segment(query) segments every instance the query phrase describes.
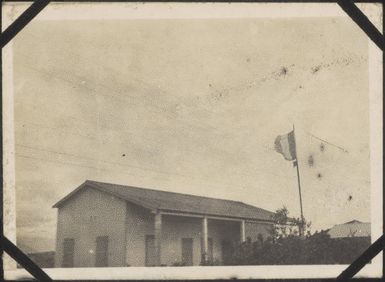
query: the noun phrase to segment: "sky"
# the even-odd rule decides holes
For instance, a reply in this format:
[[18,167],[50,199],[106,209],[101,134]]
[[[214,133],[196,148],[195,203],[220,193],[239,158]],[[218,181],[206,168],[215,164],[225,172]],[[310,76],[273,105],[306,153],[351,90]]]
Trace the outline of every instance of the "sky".
[[54,250],[57,211],[51,206],[87,179],[240,201],[273,211],[286,205],[292,217],[300,216],[296,168],[274,150],[274,138],[295,129],[305,218],[312,223],[312,231],[324,229],[352,220],[370,221],[369,113],[368,66],[368,38],[352,21],[341,18],[292,18],[284,19],[187,19],[32,22],[13,40],[16,174],[17,244],[26,251]]

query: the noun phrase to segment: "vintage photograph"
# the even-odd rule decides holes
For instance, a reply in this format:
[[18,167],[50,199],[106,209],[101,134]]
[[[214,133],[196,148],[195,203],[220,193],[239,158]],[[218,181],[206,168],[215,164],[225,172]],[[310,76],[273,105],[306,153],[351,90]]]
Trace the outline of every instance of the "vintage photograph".
[[[382,233],[382,214],[374,214],[373,198],[382,203],[381,187],[377,185],[382,176],[374,173],[373,146],[381,144],[382,119],[371,112],[381,110],[382,96],[373,88],[371,50],[376,48],[364,32],[342,10],[330,15],[306,16],[281,7],[270,16],[250,13],[267,7],[255,4],[237,4],[241,13],[225,4],[210,5],[200,4],[120,4],[110,5],[118,15],[103,13],[103,6],[88,17],[77,13],[86,6],[56,3],[24,28],[9,45],[12,93],[5,93],[12,100],[14,176],[16,245],[49,274],[60,268],[62,274],[75,268],[125,268],[146,267],[165,271],[196,266],[200,269],[231,269],[238,266],[349,265],[365,251]],[[50,16],[49,11],[63,14],[63,18]],[[13,6],[3,12],[12,18]]]

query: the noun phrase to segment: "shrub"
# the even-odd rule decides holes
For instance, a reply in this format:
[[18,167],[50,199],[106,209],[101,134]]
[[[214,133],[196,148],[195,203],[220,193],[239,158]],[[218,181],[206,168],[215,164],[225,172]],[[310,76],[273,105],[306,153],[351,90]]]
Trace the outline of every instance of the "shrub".
[[[227,265],[238,265],[301,264],[350,264],[370,246],[370,237],[355,237],[332,239],[326,231],[316,232],[311,236],[310,229],[311,223],[304,220],[289,218],[287,208],[284,207],[276,211],[274,218],[275,224],[270,231],[270,236],[265,241],[262,236],[258,236],[258,240],[252,243],[250,238],[245,242],[235,246],[232,256]],[[298,226],[302,227],[305,235],[300,237],[296,229],[300,228]]]
[[248,241],[238,245],[235,250],[229,264],[234,265],[266,265],[271,264],[275,265],[304,264],[350,264],[370,246],[370,237],[358,237],[334,239],[330,238],[326,231],[322,231],[305,237],[301,237],[296,235],[289,235],[285,237],[281,237],[274,240],[271,237],[266,240],[258,240],[254,242]]

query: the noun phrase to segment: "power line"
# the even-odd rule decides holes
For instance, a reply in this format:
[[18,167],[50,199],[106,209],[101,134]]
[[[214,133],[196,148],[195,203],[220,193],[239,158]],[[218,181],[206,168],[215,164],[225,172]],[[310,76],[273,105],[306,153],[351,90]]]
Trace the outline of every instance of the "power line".
[[81,165],[73,163],[63,162],[56,160],[50,160],[48,159],[35,157],[23,155],[21,154],[16,153],[18,154],[14,154],[18,157],[30,159],[40,160],[43,161],[57,163],[68,165],[81,167],[100,170],[106,170],[101,168],[91,166]]
[[[180,175],[175,173],[171,173],[163,171],[155,170],[132,165],[124,164],[118,162],[114,162],[97,159],[78,155],[64,152],[61,152],[39,148],[18,144],[16,144],[16,146],[28,148],[34,150],[42,151],[61,155],[64,155],[81,159],[89,160],[91,161],[98,162],[115,165],[119,166],[128,167],[134,168],[146,171],[147,172],[149,171],[157,173],[171,175],[169,174],[185,177],[184,175]],[[97,167],[93,167],[91,168],[95,168]]]
[[[124,167],[129,167],[141,170],[147,172],[149,172],[167,175],[174,175],[185,178],[190,179],[198,179],[198,178],[176,173],[174,172],[170,172],[141,167],[142,166],[137,166],[108,161],[87,157],[82,156],[75,154],[63,152],[58,152],[58,151],[39,148],[20,144],[16,144],[16,146],[30,149],[40,151],[73,157],[81,159],[89,160],[117,166]],[[288,179],[292,178],[282,175],[263,170],[263,172],[274,176]],[[42,158],[15,154],[19,156],[33,159],[34,158],[40,160],[46,161],[55,162],[54,160],[50,160]],[[82,165],[71,163],[58,161],[58,163],[78,166],[82,167]],[[236,174],[245,178],[251,178],[250,175],[242,173],[238,173]],[[234,187],[229,184],[221,182],[216,182],[217,184],[222,186],[224,185],[228,187]],[[96,169],[101,169],[98,167],[88,166],[84,166],[84,167]],[[106,168],[101,170],[107,170]],[[199,179],[203,179],[200,176]]]
[[[65,129],[67,128],[59,127],[49,126],[41,124],[31,122],[27,121],[29,122],[23,122],[23,127],[27,124],[37,128],[40,129],[54,130],[63,131],[63,134],[70,135],[78,136],[83,137],[89,139],[96,140],[98,139],[96,135],[90,134],[83,134],[72,132],[68,130]],[[29,129],[31,129],[30,127]]]
[[332,146],[337,148],[343,152],[345,153],[349,153],[347,149],[346,151],[346,149],[342,147],[329,142],[316,136],[309,132],[305,132],[308,134],[312,137],[321,141]]
[[[216,131],[219,129],[213,126],[205,127],[195,124],[190,123],[185,120],[179,119],[174,116],[168,111],[167,111],[166,107],[161,107],[156,104],[150,103],[152,104],[147,104],[141,103],[143,104],[133,102],[132,99],[127,99],[128,94],[124,96],[120,95],[109,95],[94,91],[96,90],[80,83],[80,87],[83,87],[91,92],[86,92],[86,94],[94,97],[100,95],[98,96],[103,96],[108,98],[111,100],[117,100],[120,102],[128,103],[132,106],[138,106],[142,105],[147,106],[158,109],[158,111],[151,111],[155,114],[160,114],[158,113],[166,114],[166,118],[167,117],[173,120],[187,124],[188,126],[213,133],[212,131]],[[44,73],[42,74],[53,76],[52,74],[47,71],[37,69],[30,66],[25,65],[25,67],[29,68],[37,72]],[[110,91],[108,93],[118,93],[119,91],[103,84],[99,82],[95,85],[100,85]],[[73,85],[75,83],[70,79],[64,78],[60,76],[54,76],[54,77],[63,81],[69,84]],[[141,101],[140,97],[131,95],[131,97],[137,98]],[[212,112],[202,108],[199,109],[211,113]],[[166,91],[157,89],[157,91],[165,92]],[[215,134],[223,135],[221,133],[215,132]],[[108,121],[112,121],[110,119],[103,118]],[[150,111],[146,107],[146,112]],[[69,75],[74,75],[69,73],[65,73]],[[79,120],[85,122],[84,120],[78,119]]]
[[[99,162],[101,162],[114,165],[136,168],[142,170],[154,172],[168,175],[172,174],[177,175],[183,177],[190,178],[192,177],[180,174],[172,173],[164,171],[154,170],[149,169],[138,166],[123,164],[118,162],[114,162],[97,159],[68,153],[45,149],[30,146],[19,144],[15,144],[18,146],[36,150],[41,151],[58,154],[65,155],[72,157],[84,159]],[[259,173],[268,174],[279,177],[289,179],[289,177],[271,172],[262,168],[251,168],[252,173],[260,171],[259,172]],[[242,173],[236,172],[238,173],[233,173],[240,176],[244,176],[246,178],[253,178],[248,174]],[[199,152],[192,150],[186,150],[193,153],[199,153]],[[359,180],[366,181],[366,180],[359,178]],[[269,148],[264,148],[267,149],[271,149]],[[273,150],[272,147],[271,150]],[[223,153],[223,151],[220,152]]]
[[[75,136],[79,136],[88,139],[96,140],[100,139],[100,135],[90,134],[92,133],[84,134],[78,133],[78,131],[82,131],[80,130],[76,130],[77,132],[74,132],[68,128],[68,130],[64,127],[47,126],[42,124],[35,123],[28,121],[26,122],[22,122],[23,126],[26,124],[28,124],[38,128],[43,128],[48,130],[50,129],[54,130],[56,129],[60,131],[65,132],[65,134],[70,134]],[[224,150],[217,149],[214,147],[213,149],[220,152],[220,155],[223,155],[223,153],[230,154],[232,154],[232,152]],[[267,150],[271,149],[264,145],[254,144],[256,146],[265,150],[265,151],[269,151]],[[213,134],[221,136],[225,136],[232,135],[229,133],[220,133],[216,132]],[[178,126],[180,130],[187,130],[185,131],[191,132],[187,127],[183,126]],[[183,149],[186,151],[194,153],[202,153],[193,150]],[[155,139],[151,139],[147,138],[145,139],[151,142],[157,142],[157,140]],[[250,152],[246,152],[245,150],[239,150],[244,153],[250,154]],[[112,129],[119,133],[121,132],[116,129]],[[214,132],[210,132],[211,135]],[[206,143],[203,145],[207,145]]]
[[[177,119],[173,116],[172,119],[182,123],[192,128],[202,130],[206,132],[211,132],[209,133],[221,136],[226,136],[230,134],[228,133],[218,132],[218,128],[213,126],[206,127],[198,125],[195,123],[191,123],[181,119]],[[121,95],[108,95],[98,92],[94,92],[95,89],[91,88],[86,85],[81,84],[80,86],[92,91],[92,93],[86,93],[93,96],[98,95],[106,96],[111,99],[117,99],[121,101],[128,102],[132,105],[138,106],[139,104],[132,103],[131,100],[124,99],[120,99]],[[53,77],[52,73],[45,71],[41,69],[37,69],[28,65],[24,66],[33,70],[44,74]],[[95,85],[99,85],[113,93],[120,92],[100,82]],[[65,78],[61,76],[54,76],[54,77],[64,81],[71,84],[75,84],[71,79]],[[165,112],[165,109],[154,104],[150,104],[149,106],[157,108],[163,113]],[[67,72],[63,72],[70,76],[75,74]],[[87,124],[86,120],[76,119],[83,122]],[[212,113],[212,112],[202,108],[204,111]],[[113,120],[104,118],[104,119],[110,122]],[[75,135],[82,136],[81,134],[73,134]],[[235,89],[238,87],[234,87],[230,89]],[[158,91],[164,92],[164,90],[160,90]],[[141,81],[140,83],[147,84]],[[92,136],[96,139],[98,137]],[[265,149],[267,147],[261,146]],[[109,128],[107,127],[103,126],[105,128]],[[183,128],[187,129],[186,127]]]
[[[19,157],[29,159],[38,160],[48,162],[57,163],[65,165],[81,167],[93,169],[108,171],[114,171],[111,169],[109,169],[91,166],[77,164],[75,163],[66,162],[55,160],[48,160],[50,159],[36,157],[28,156],[21,154],[17,153],[16,156]],[[169,175],[174,175],[191,179],[193,177],[188,177],[184,175],[172,173],[166,173],[154,170],[148,170],[141,168],[140,169],[147,171],[158,173],[163,173]],[[215,183],[218,187],[221,187],[225,186],[229,188],[233,188],[233,186],[227,183]],[[116,164],[116,165],[121,166],[128,166],[126,165],[120,164]],[[111,164],[111,162],[101,161],[102,162]]]

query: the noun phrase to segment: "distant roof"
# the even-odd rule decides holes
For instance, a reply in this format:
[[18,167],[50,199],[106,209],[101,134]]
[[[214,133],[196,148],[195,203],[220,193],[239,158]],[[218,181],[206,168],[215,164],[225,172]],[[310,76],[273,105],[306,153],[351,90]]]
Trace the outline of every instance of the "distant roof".
[[112,194],[117,197],[133,203],[153,211],[159,210],[163,211],[209,215],[223,217],[229,217],[245,219],[250,219],[266,221],[271,221],[274,213],[242,202],[205,197],[157,190],[121,185],[92,181],[88,180],[58,202],[52,207],[56,208],[60,208],[67,200],[73,196],[80,190],[86,187],[89,187]]
[[357,220],[353,220],[343,224],[339,224],[332,227],[328,232],[331,238],[337,238],[356,237],[370,237],[371,235],[371,224],[368,222],[362,222]]

